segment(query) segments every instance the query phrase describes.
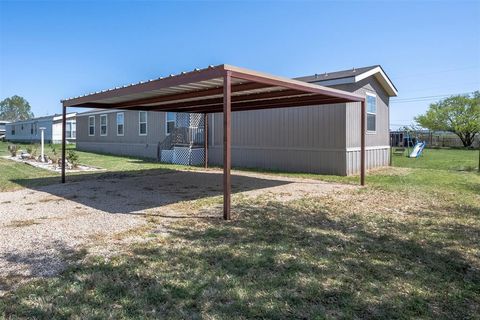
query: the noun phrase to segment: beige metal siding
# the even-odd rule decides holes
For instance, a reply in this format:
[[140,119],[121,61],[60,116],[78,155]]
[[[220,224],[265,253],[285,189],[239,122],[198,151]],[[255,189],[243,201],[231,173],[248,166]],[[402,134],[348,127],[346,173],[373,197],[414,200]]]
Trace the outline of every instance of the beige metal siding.
[[[366,140],[366,146],[389,146],[389,97],[374,77],[370,77],[357,83],[338,86],[336,88],[364,95],[368,92],[375,94],[377,97],[376,133],[367,133]],[[360,103],[348,103],[346,109],[346,125],[347,129],[346,136],[346,144],[347,148],[360,146],[360,114],[361,110]]]
[[[350,91],[359,94],[366,95],[367,92],[375,94],[377,99],[376,133],[367,132],[366,136],[366,144],[367,148],[366,155],[366,168],[370,169],[389,165],[390,154],[389,141],[389,97],[374,77],[370,77],[357,83],[337,86],[338,89]],[[360,116],[361,112],[360,103],[348,103],[346,107],[346,122],[347,126],[346,137],[347,155],[346,153],[347,164],[347,174],[350,175],[360,173]]]
[[[124,112],[124,136],[117,135],[116,116],[118,112],[113,112],[97,113],[92,115],[84,114],[77,115],[77,148],[81,150],[126,155],[157,158],[157,144],[166,138],[165,125],[166,113],[162,112],[147,112],[147,135],[143,136],[139,134],[139,111],[117,111]],[[107,135],[104,136],[100,135],[100,117],[103,113],[107,115]],[[88,118],[91,116],[95,116],[95,136],[88,136]]]
[[[334,174],[346,174],[345,165],[345,104],[327,105],[278,109],[249,111],[232,113],[232,165],[239,167],[253,167],[277,170]],[[211,120],[210,141],[215,140],[210,147],[209,158],[212,164],[222,164],[223,128],[223,114],[215,114]]]
[[108,142],[93,142],[77,141],[76,148],[79,150],[98,153],[102,153],[129,156],[136,157],[157,159],[157,144],[139,143],[130,143]]
[[[232,165],[239,167],[253,167],[277,170],[309,172],[344,175],[357,173],[359,169],[359,151],[353,150],[360,146],[360,103],[343,104],[253,111],[232,113]],[[377,95],[377,132],[367,134],[366,143],[368,147],[376,147],[367,151],[367,168],[388,165],[389,125],[388,95],[373,77],[354,84],[347,84],[335,86],[335,88],[364,95],[368,91]],[[223,114],[216,114],[211,129],[209,158],[212,164],[222,165],[223,121]]]
[[[345,151],[314,150],[288,149],[282,149],[274,148],[270,149],[260,148],[262,149],[232,147],[232,167],[257,168],[290,172],[298,172],[319,173],[341,175],[346,175],[345,166],[338,164],[346,162]],[[221,165],[223,161],[223,148],[217,147],[209,147],[209,163],[214,164]]]
[[[326,149],[338,149],[345,148],[345,104],[289,108],[238,112],[232,113],[232,147],[283,148],[311,149],[315,150]],[[214,114],[214,123],[210,127],[215,139],[213,145],[223,145],[223,114]]]

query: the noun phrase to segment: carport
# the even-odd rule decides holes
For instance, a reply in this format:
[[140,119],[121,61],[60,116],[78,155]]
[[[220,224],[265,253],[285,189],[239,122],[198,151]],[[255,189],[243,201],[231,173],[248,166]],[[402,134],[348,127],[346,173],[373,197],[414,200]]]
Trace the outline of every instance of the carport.
[[[354,102],[361,102],[361,131],[360,184],[365,185],[365,97],[347,92],[291,79],[267,74],[229,65],[218,65],[179,74],[106,90],[68,99],[62,100],[63,110],[62,153],[62,183],[65,183],[66,130],[65,132],[67,107],[147,111],[202,113],[207,120],[207,114],[223,112],[223,127],[224,131],[223,148],[223,216],[225,220],[230,220],[231,188],[231,112],[251,110],[308,106]],[[208,154],[208,139],[205,139],[205,153]],[[205,133],[209,130],[205,121]]]

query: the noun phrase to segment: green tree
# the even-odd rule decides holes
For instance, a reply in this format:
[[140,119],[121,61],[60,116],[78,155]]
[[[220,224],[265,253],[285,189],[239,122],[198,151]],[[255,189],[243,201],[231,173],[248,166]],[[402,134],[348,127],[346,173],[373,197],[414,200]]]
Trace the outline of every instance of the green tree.
[[27,100],[20,96],[14,95],[13,97],[7,98],[0,102],[0,120],[13,121],[24,120],[29,119],[34,117],[34,115],[31,111],[31,107]]
[[480,131],[480,92],[476,91],[471,95],[458,95],[452,96],[435,103],[432,103],[426,113],[415,118],[416,122],[423,127],[432,130],[436,130],[449,131],[455,133],[461,140],[464,146],[468,147],[472,146],[475,137]]

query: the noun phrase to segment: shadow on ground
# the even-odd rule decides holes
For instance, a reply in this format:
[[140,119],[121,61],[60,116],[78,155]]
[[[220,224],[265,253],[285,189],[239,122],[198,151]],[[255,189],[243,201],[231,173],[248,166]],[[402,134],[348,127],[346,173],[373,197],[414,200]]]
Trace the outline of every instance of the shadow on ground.
[[[112,260],[94,259],[79,267],[73,268],[58,278],[35,282],[21,288],[3,301],[4,315],[9,316],[46,318],[107,318],[266,318],[289,319],[358,318],[404,319],[417,318],[442,318],[459,319],[474,318],[479,310],[480,271],[458,251],[447,248],[433,238],[415,240],[415,236],[405,237],[402,233],[391,232],[393,221],[388,222],[389,228],[382,228],[382,222],[365,221],[353,214],[332,213],[316,199],[297,201],[289,204],[260,200],[236,204],[241,217],[231,222],[186,219],[170,226],[169,236],[153,237],[152,242],[134,245],[128,253]],[[422,226],[413,223],[393,225],[395,230],[404,230],[412,235],[419,233]],[[448,226],[439,226],[436,234],[451,232]]]
[[[3,254],[0,258],[8,262],[17,264],[29,267],[25,270],[27,274],[18,273],[16,269],[11,272],[2,271],[7,273],[8,275],[0,278],[0,294],[2,291],[6,292],[14,289],[20,283],[33,278],[44,277],[50,277],[58,275],[59,272],[65,269],[69,262],[81,259],[86,255],[86,251],[71,246],[62,241],[56,241],[49,244],[43,251],[35,252],[30,251],[26,253],[24,252],[11,252]],[[55,251],[54,255],[50,254]]]
[[[58,177],[13,180],[15,183],[34,190],[40,191],[85,205],[89,207],[110,213],[143,214],[145,210],[183,201],[187,201],[223,195],[222,173],[218,171],[180,171],[164,169],[152,169],[150,170],[113,172],[75,175],[69,176],[66,184],[60,184]],[[232,174],[232,193],[236,193],[269,188],[288,184],[293,182],[276,178],[269,179]]]

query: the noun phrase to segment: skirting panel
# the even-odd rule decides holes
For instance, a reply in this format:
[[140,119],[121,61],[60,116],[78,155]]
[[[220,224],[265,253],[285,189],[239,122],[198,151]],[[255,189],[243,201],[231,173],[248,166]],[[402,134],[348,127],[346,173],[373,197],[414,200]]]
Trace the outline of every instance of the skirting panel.
[[[375,149],[369,147],[366,151],[366,166],[367,170],[380,167],[388,166],[390,161],[390,148],[386,147]],[[359,149],[354,151],[347,151],[346,155],[347,163],[347,174],[351,175],[360,173],[360,153]]]

